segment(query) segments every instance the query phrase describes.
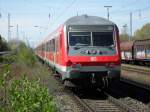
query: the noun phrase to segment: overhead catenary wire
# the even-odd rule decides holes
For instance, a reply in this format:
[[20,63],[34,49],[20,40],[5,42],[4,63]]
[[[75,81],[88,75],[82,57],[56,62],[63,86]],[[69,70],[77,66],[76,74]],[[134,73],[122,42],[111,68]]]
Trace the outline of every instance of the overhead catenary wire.
[[66,15],[66,13],[73,5],[76,1],[77,0],[72,0],[72,1],[69,5],[64,8],[64,10],[62,10],[60,14],[55,18],[55,21],[51,24],[51,28],[61,17],[63,17],[65,13]]
[[71,6],[72,8],[72,6],[75,2],[77,0],[72,0],[72,1],[65,9],[64,7],[64,11],[63,9],[60,14],[56,17],[56,21],[58,19],[63,15],[61,14],[65,14],[63,13],[68,11]]
[[136,9],[131,11],[132,10],[119,10],[109,12],[112,14],[117,14],[121,13],[123,15],[129,14],[130,12],[135,13],[140,11],[144,11],[145,10],[150,9],[150,6],[142,8],[140,8]]
[[[46,23],[48,24],[44,25],[43,24],[43,28],[45,26],[46,28],[50,27],[50,28],[54,26],[54,25],[58,25],[57,23],[61,21],[59,20],[62,20],[65,14],[66,15],[70,15],[68,14],[72,11],[70,9],[76,5],[74,5],[76,2],[76,0],[71,0],[64,4],[65,0],[60,0],[60,1],[57,5],[56,7],[58,8],[57,10],[60,12],[61,13],[57,13],[59,14],[55,16],[54,13],[55,15],[54,11],[55,13],[55,8],[54,10],[52,5],[52,7],[48,4],[43,3],[39,6],[45,6],[50,8],[50,10],[48,14],[47,11],[45,14],[44,12],[41,14],[46,15],[47,19],[49,17],[49,13],[50,13],[50,20],[47,20]],[[144,11],[148,9],[150,9],[150,6],[143,6],[143,8],[133,9],[135,10],[127,9],[129,10],[123,9],[121,8],[123,7],[118,6],[120,7],[119,10],[110,11],[110,13],[113,13],[110,15],[118,14],[122,15],[120,16],[127,14],[129,17],[129,13],[132,12],[133,14],[133,21],[136,21],[144,19],[148,19],[149,17],[147,15],[143,14],[143,10]],[[40,11],[36,12],[35,11],[33,12],[29,12],[23,11],[25,12],[19,12],[19,11],[15,13],[14,11],[12,15],[15,14],[29,14],[29,17],[31,13],[33,16],[40,15],[42,11],[38,12]],[[135,14],[137,14],[135,13],[140,11],[142,15],[142,17],[140,19],[136,18]],[[129,2],[132,3],[132,4],[138,2],[138,0],[134,0],[134,1]],[[47,30],[43,30],[43,34],[49,30],[48,28]],[[128,5],[127,1],[124,5],[123,3],[123,6],[127,6]],[[32,6],[32,4],[28,4],[27,2],[27,5]],[[109,5],[110,1],[110,0],[107,0]],[[58,9],[62,9],[60,10],[58,10]],[[129,6],[128,8],[130,8]],[[64,6],[65,5],[67,6]]]
[[[73,7],[72,6],[76,1],[77,0],[72,0],[72,2],[64,8],[58,16],[57,15],[55,19],[54,17],[52,18],[56,20],[53,22],[51,22],[52,20],[50,17],[50,21],[48,19],[47,29],[44,31],[46,32],[50,29],[48,27],[50,26],[51,29],[52,27],[63,15],[61,14],[63,14],[69,10],[69,8]],[[62,0],[62,1],[59,6],[58,4],[57,7],[60,6],[64,0]],[[46,35],[48,35],[47,33]],[[48,15],[49,17],[49,14]]]

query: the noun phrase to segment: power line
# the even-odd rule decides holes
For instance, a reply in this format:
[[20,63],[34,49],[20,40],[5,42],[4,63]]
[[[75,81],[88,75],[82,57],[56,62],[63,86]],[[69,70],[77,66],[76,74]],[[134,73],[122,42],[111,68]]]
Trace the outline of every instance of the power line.
[[138,21],[146,19],[149,19],[150,18],[150,14],[149,16],[142,17],[139,19],[135,18],[137,19],[134,19],[134,21]]
[[63,16],[65,15],[63,14],[67,14],[66,13],[73,5],[76,1],[77,0],[72,0],[72,1],[69,5],[64,8],[64,10],[62,10],[60,14],[56,17],[55,21],[50,25],[52,27],[54,24],[55,23]]
[[60,19],[63,13],[64,14],[65,11],[66,13],[71,6],[72,8],[72,6],[75,2],[77,0],[72,0],[72,1],[60,14],[56,17],[56,21],[59,17]]
[[140,9],[136,9],[132,11],[128,10],[119,10],[109,12],[112,14],[116,14],[120,13],[125,14],[129,14],[131,12],[136,13],[134,12],[139,12],[139,10],[142,11],[149,9],[150,9],[150,6],[146,7]]

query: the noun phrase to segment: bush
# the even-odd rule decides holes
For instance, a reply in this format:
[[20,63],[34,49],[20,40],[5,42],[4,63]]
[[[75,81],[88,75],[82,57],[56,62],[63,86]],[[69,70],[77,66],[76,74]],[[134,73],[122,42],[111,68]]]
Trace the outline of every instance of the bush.
[[23,43],[21,43],[18,48],[17,57],[19,62],[24,63],[30,66],[33,66],[36,62],[36,58],[32,50],[29,48]]
[[[17,63],[13,63],[16,65],[22,66],[23,70],[18,76],[18,71],[20,71],[20,68],[15,68],[16,66],[13,66],[13,65],[13,64],[7,64],[4,66],[0,68],[0,112],[5,112],[9,111],[14,112],[55,112],[58,110],[57,109],[54,102],[53,97],[49,94],[48,89],[40,85],[40,80],[36,81],[34,80],[30,81],[29,80],[27,77],[33,76],[37,78],[37,72],[35,72],[37,68],[34,66],[37,63],[37,60],[32,50],[23,43],[19,43],[17,48],[16,51],[16,55],[6,57],[5,55],[4,59],[0,59],[3,61],[8,61],[12,62],[17,61]],[[20,78],[21,74],[23,74],[28,74],[22,78]],[[34,67],[33,68],[36,68],[35,70],[31,69],[32,67],[33,65]],[[27,73],[25,72],[29,71],[32,70],[32,72]],[[39,68],[42,70],[44,69]],[[42,73],[40,72],[39,72],[40,74]],[[31,80],[33,78],[29,79]]]
[[27,78],[27,77],[24,76],[21,80],[15,80],[12,84],[9,95],[10,95],[10,108],[12,112],[56,112],[56,107],[53,100],[53,97],[49,95],[48,90],[46,88],[42,87],[39,85],[39,81],[34,81],[30,82]]

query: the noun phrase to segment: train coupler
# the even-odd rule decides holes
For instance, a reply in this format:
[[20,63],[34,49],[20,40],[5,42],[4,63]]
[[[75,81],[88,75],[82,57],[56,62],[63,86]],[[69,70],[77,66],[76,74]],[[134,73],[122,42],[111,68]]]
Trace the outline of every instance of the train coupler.
[[95,75],[96,74],[92,73],[91,82],[92,84],[96,84],[96,80]]
[[103,86],[107,88],[108,86],[109,88],[109,81],[108,77],[104,77],[102,78]]

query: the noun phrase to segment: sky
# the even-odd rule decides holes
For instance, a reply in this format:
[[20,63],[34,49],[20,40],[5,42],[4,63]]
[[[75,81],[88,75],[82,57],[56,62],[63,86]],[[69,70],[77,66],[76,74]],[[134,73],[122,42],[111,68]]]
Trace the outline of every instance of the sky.
[[130,13],[132,13],[132,25],[133,35],[136,30],[141,28],[144,24],[149,23],[150,23],[150,0],[0,0],[0,35],[6,39],[7,41],[8,39],[8,12],[10,15],[10,26],[11,35],[11,39],[17,38],[17,24],[18,26],[18,31],[19,39],[24,41],[26,42],[28,41],[31,47],[34,47],[43,39],[50,33],[54,31],[56,29],[64,22],[68,19],[73,16],[86,14],[88,15],[97,16],[105,18],[107,18],[107,10],[105,6],[113,6],[109,9],[110,13],[110,20],[117,24],[121,34],[123,31],[123,27],[126,23],[127,25],[127,31],[130,35]]

